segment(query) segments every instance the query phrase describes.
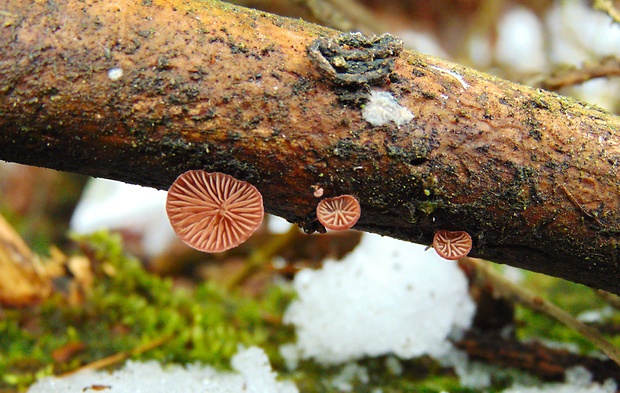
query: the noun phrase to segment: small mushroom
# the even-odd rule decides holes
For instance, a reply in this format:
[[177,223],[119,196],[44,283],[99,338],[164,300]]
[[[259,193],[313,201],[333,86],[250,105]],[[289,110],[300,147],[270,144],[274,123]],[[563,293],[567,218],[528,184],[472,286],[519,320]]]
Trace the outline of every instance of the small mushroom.
[[222,173],[210,173],[200,170],[191,170],[180,175],[171,186],[167,194],[166,209],[170,221],[175,232],[183,242],[195,249],[206,252],[221,252],[235,247],[243,243],[253,234],[263,221],[264,212],[262,195],[253,185]]
[[472,245],[472,238],[466,231],[454,231],[440,230],[435,233],[433,241],[433,247],[439,256],[445,259],[452,260],[457,260],[466,256],[471,251]]
[[323,197],[324,189],[318,186],[313,186],[314,188],[313,196],[317,198]]
[[316,210],[317,217],[319,221],[325,228],[333,230],[343,230],[348,229],[355,225],[361,214],[361,208],[359,202],[356,197],[349,195],[344,195],[336,197],[323,199],[319,203]]

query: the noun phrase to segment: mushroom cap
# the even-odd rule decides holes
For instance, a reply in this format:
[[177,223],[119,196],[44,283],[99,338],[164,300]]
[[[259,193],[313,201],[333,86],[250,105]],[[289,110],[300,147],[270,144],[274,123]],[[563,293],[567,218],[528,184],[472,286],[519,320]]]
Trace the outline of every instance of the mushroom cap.
[[204,252],[220,252],[236,247],[245,241],[253,234],[263,221],[264,212],[262,195],[254,186],[247,182],[238,180],[231,176],[221,173],[210,173],[200,170],[191,170],[180,175],[171,186],[167,194],[166,211],[173,228],[182,241],[191,247]]
[[452,260],[457,260],[466,256],[471,251],[472,245],[472,238],[466,231],[454,231],[440,230],[435,233],[433,241],[433,247],[439,256],[445,259]]
[[358,199],[351,195],[343,195],[335,197],[323,199],[319,203],[316,210],[317,217],[319,221],[325,228],[333,230],[343,230],[348,229],[355,225],[361,214],[361,208]]

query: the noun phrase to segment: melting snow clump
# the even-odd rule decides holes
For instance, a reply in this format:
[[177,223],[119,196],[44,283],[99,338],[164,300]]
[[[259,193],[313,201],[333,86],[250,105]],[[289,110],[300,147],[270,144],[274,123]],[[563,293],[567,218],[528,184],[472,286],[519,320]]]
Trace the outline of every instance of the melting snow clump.
[[498,25],[497,50],[496,56],[498,61],[516,71],[523,72],[544,72],[546,69],[546,55],[547,49],[545,45],[543,25],[537,15],[532,11],[524,7],[515,7],[505,13]]
[[355,363],[346,364],[341,371],[333,377],[322,381],[323,382],[334,388],[339,392],[353,392],[354,387],[353,386],[354,382],[358,381],[364,384],[368,384],[369,380],[368,372],[366,368]]
[[398,126],[405,124],[413,119],[414,115],[406,108],[400,105],[391,93],[386,92],[372,91],[369,100],[365,105],[362,111],[363,118],[374,126],[381,126],[393,121]]
[[143,248],[148,255],[155,256],[163,251],[174,242],[177,238],[170,224],[164,208],[167,193],[156,189],[138,186],[105,179],[91,179],[88,184],[73,214],[71,221],[71,230],[79,234],[88,234],[103,228],[108,229],[123,229],[143,234]]
[[[339,363],[366,356],[376,356],[392,353],[401,358],[410,358],[428,354],[437,358],[453,348],[447,339],[460,333],[469,327],[476,307],[468,292],[467,280],[454,261],[443,260],[433,252],[424,252],[422,246],[375,235],[364,234],[360,245],[340,262],[327,261],[320,270],[302,270],[295,277],[294,284],[298,297],[289,307],[283,321],[296,326],[297,340],[295,347],[300,358],[313,358],[325,364]],[[295,361],[290,347],[286,347],[283,355]]]
[[108,78],[113,81],[119,80],[123,75],[123,71],[122,68],[113,68],[108,70]]
[[33,385],[27,393],[78,393],[96,390],[97,387],[105,387],[105,393],[236,393],[240,392],[257,393],[298,393],[298,389],[291,382],[278,382],[265,353],[260,348],[252,347],[247,349],[243,349],[230,361],[235,372],[221,372],[209,367],[197,365],[162,367],[159,363],[152,361],[143,363],[137,362],[127,362],[123,369],[111,373],[90,371],[82,372],[63,378],[46,378]]
[[515,386],[501,392],[503,393],[615,393],[617,390],[617,385],[612,379],[608,379],[602,384],[592,382],[592,376],[590,372],[582,367],[578,366],[566,371],[565,375],[566,383],[553,383],[545,384],[539,387],[527,387]]

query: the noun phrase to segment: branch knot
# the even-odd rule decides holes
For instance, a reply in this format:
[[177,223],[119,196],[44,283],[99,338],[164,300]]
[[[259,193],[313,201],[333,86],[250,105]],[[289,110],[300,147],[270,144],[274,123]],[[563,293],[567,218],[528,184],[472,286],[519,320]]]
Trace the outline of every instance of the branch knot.
[[388,77],[394,69],[394,58],[400,54],[403,48],[403,41],[399,38],[387,33],[377,36],[367,36],[361,33],[345,33],[334,37],[325,37],[314,40],[308,47],[308,56],[321,73],[334,84],[342,86],[377,85],[386,83]]

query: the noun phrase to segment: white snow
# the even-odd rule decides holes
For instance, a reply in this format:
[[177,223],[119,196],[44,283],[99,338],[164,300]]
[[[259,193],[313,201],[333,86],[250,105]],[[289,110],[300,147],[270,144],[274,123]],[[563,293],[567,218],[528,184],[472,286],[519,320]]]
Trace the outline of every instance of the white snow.
[[368,369],[355,363],[349,363],[343,367],[341,371],[327,381],[325,381],[339,392],[353,392],[353,383],[357,381],[361,382],[363,384],[367,384],[369,381]]
[[579,366],[566,371],[565,375],[566,383],[550,383],[534,387],[518,386],[514,386],[503,391],[503,393],[615,393],[617,385],[613,380],[609,379],[602,384],[592,382],[592,377],[589,371]]
[[543,27],[541,22],[537,15],[532,11],[524,7],[515,7],[504,14],[498,25],[497,49],[496,56],[499,62],[516,71],[525,72],[540,72],[546,69],[546,48],[544,47],[543,32]]
[[577,319],[583,322],[588,323],[601,323],[607,320],[613,316],[615,312],[614,308],[608,305],[600,309],[592,310],[588,310],[581,313],[577,316]]
[[413,119],[414,115],[406,108],[400,105],[390,92],[372,91],[370,95],[370,98],[362,110],[362,115],[364,119],[374,126],[382,126],[392,121],[398,126],[404,125]]
[[266,214],[268,217],[267,224],[268,222],[268,229],[270,233],[275,234],[282,234],[288,232],[291,228],[292,224],[280,217]]
[[166,191],[104,179],[91,179],[87,185],[71,219],[71,230],[79,234],[87,234],[102,229],[128,229],[134,232],[143,234],[143,248],[148,255],[156,255],[166,249],[176,238],[165,211]]
[[427,32],[414,30],[415,29],[407,29],[396,32],[397,34],[404,42],[406,48],[414,50],[418,52],[447,59],[450,57],[448,53],[441,45],[436,36]]
[[466,43],[467,47],[467,52],[472,63],[472,65],[478,68],[488,68],[491,63],[493,55],[493,49],[492,42],[486,34],[478,33],[472,33],[469,39]]
[[117,81],[118,80],[123,76],[123,69],[121,68],[115,67],[117,68],[113,68],[109,69],[107,74],[109,79],[113,81]]
[[78,393],[96,391],[93,386],[107,387],[102,392],[111,393],[237,393],[241,392],[256,393],[297,393],[298,389],[290,382],[280,382],[276,380],[276,375],[272,370],[267,357],[262,349],[255,347],[240,350],[233,358],[231,364],[235,372],[221,372],[209,367],[196,364],[183,367],[178,365],[167,367],[163,367],[155,361],[143,362],[127,362],[123,369],[111,373],[90,371],[78,373],[64,378],[46,378],[36,383],[29,389],[27,393]]
[[[339,363],[367,356],[375,356],[392,353],[401,358],[411,358],[423,355],[440,356],[453,346],[446,340],[452,335],[457,335],[469,327],[476,307],[468,293],[467,281],[455,262],[443,260],[433,252],[424,252],[424,247],[397,240],[364,233],[360,245],[341,261],[327,261],[320,270],[301,270],[295,277],[294,284],[298,297],[289,307],[284,316],[284,322],[295,325],[297,334],[296,350],[301,358],[312,358],[324,364]],[[284,352],[294,364],[295,360],[290,347],[286,347]]]
[[606,13],[592,9],[589,2],[582,0],[571,0],[556,3],[547,15],[546,22],[550,37],[549,41],[552,61],[561,64],[571,64],[579,67],[585,62],[598,59],[608,55],[620,55],[620,26],[614,23]]
[[443,367],[452,367],[459,379],[461,385],[467,388],[481,390],[490,386],[493,374],[496,369],[494,366],[479,362],[474,361],[470,361],[466,352],[453,348],[440,356],[438,360]]
[[[614,23],[604,12],[593,10],[589,2],[582,0],[570,0],[556,3],[546,15],[546,27],[549,33],[547,41],[549,56],[553,63],[563,65],[572,65],[578,67],[591,62],[595,63],[607,56],[620,56],[620,26]],[[564,93],[611,111],[615,111],[617,104],[617,92],[620,87],[620,78],[598,78],[565,90]]]

